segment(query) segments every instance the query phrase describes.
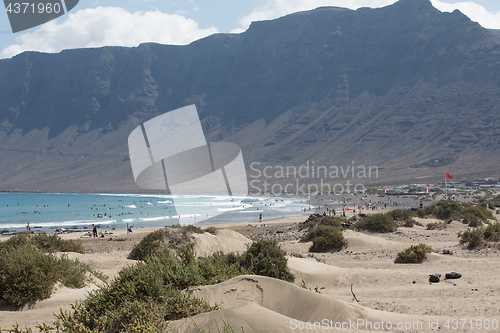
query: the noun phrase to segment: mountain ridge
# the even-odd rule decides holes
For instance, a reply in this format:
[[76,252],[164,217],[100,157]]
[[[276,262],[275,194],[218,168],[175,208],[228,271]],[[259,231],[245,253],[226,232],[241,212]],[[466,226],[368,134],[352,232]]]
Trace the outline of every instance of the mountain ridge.
[[[500,123],[495,119],[500,107],[500,39],[459,12],[441,13],[427,0],[402,0],[381,9],[362,8],[355,10],[327,7],[292,14],[270,21],[253,22],[245,33],[237,34],[214,34],[185,46],[176,46],[147,43],[134,48],[108,47],[93,49],[66,50],[56,54],[29,52],[0,61],[0,95],[3,102],[0,107],[0,189],[56,191],[136,191],[128,158],[127,135],[141,123],[162,113],[190,104],[196,104],[208,141],[230,141],[241,146],[247,167],[254,161],[264,165],[302,165],[310,160],[322,165],[378,165],[382,171],[379,179],[363,180],[369,183],[390,183],[422,179],[438,179],[445,169],[461,177],[498,173]],[[451,155],[459,158],[447,166],[414,168],[431,159]]]

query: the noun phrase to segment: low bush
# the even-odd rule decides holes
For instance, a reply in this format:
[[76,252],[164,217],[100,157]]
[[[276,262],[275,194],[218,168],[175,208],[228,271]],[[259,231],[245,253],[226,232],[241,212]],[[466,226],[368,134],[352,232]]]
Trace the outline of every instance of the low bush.
[[253,273],[253,274],[267,276],[287,281],[291,281],[295,278],[288,268],[286,255],[285,251],[280,248],[276,240],[268,240],[262,239],[253,242],[246,253],[242,254],[239,261],[241,265]]
[[414,217],[418,217],[418,213],[416,211],[408,209],[396,209],[387,213],[393,220],[406,227],[413,227],[413,226],[416,222],[414,218]]
[[188,231],[193,233],[202,234],[206,231],[197,226],[192,225],[182,226],[177,225],[176,227],[184,228]]
[[493,242],[497,243],[500,242],[500,223],[496,223],[492,224],[489,224],[486,228],[482,229],[467,229],[466,231],[457,233],[460,239],[459,244],[465,245],[469,248],[475,248],[486,244],[489,242]]
[[53,288],[56,281],[56,273],[54,269],[56,262],[56,258],[51,255],[44,254],[37,249],[31,246],[23,246],[1,251],[0,256],[0,298],[10,304],[16,306],[21,306],[29,302],[48,298],[52,293]]
[[191,225],[186,226],[176,225],[157,230],[145,236],[131,251],[127,259],[140,260],[145,260],[149,256],[159,254],[163,249],[167,248],[177,250],[194,245],[194,240],[193,233],[201,234],[205,232],[215,232],[216,228],[214,229],[204,230],[199,227]]
[[320,225],[327,226],[332,226],[342,228],[342,224],[348,222],[348,219],[339,217],[328,216],[324,216],[319,214],[311,214],[305,222],[299,224],[299,231],[305,230],[309,231],[316,227]]
[[444,200],[418,210],[419,217],[424,217],[433,216],[441,220],[446,220],[450,219],[457,220],[463,220],[464,223],[480,224],[477,222],[487,223],[488,219],[495,219],[491,212],[483,207],[475,206],[469,203],[452,201],[450,200]]
[[393,232],[397,230],[398,225],[392,218],[388,213],[384,213],[382,214],[373,214],[363,218],[354,224],[354,228],[357,230],[364,230],[374,232],[382,233],[386,233]]
[[494,210],[497,205],[498,204],[490,200],[484,199],[480,199],[477,206],[487,209]]
[[466,231],[457,233],[460,239],[459,243],[463,245],[467,245],[468,248],[474,248],[479,246],[483,244],[484,236],[484,231],[480,229],[467,229]]
[[467,225],[474,228],[476,228],[482,225],[484,223],[479,220],[480,219],[475,218],[467,219],[469,218],[464,218],[462,222],[465,224],[469,224]]
[[500,242],[500,225],[499,223],[495,223],[487,226],[485,230],[484,229],[483,238],[487,241],[496,242]]
[[435,221],[437,222],[432,222],[427,224],[426,227],[427,230],[437,230],[435,229],[441,230],[446,228],[447,224],[446,222],[439,222]]
[[213,226],[211,226],[209,227],[205,229],[204,228],[204,232],[205,232],[215,235],[217,232],[217,228]]
[[31,245],[43,252],[53,253],[56,252],[74,252],[84,254],[85,250],[83,246],[79,240],[65,240],[55,234],[49,235],[43,233],[39,234],[32,234],[23,233],[12,236],[4,242],[0,242],[0,248],[17,248]]
[[87,281],[87,273],[98,278],[104,279],[104,277],[90,269],[90,267],[77,261],[69,260],[66,255],[59,259],[52,255],[43,253],[39,249],[32,245],[21,246],[17,243],[16,247],[3,247],[0,251],[0,299],[14,306],[19,307],[31,302],[48,298],[51,294],[56,283],[59,282],[67,287],[74,288],[82,288]]
[[429,246],[425,244],[421,244],[415,245],[409,247],[398,253],[398,255],[395,261],[397,263],[421,263],[427,258],[427,254],[433,252],[433,249]]
[[300,239],[304,242],[312,241],[313,243],[310,249],[311,252],[325,252],[333,250],[337,250],[347,245],[347,242],[344,237],[340,229],[336,227],[331,226],[319,225],[310,231]]
[[145,260],[147,257],[158,254],[160,250],[164,247],[164,239],[168,232],[166,229],[159,229],[146,235],[131,251],[127,259],[140,260]]

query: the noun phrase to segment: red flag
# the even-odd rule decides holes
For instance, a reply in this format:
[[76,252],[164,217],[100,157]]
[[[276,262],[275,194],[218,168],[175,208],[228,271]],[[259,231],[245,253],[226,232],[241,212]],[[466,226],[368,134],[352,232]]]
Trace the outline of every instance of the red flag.
[[445,173],[446,178],[453,179],[453,177],[449,174],[446,172]]

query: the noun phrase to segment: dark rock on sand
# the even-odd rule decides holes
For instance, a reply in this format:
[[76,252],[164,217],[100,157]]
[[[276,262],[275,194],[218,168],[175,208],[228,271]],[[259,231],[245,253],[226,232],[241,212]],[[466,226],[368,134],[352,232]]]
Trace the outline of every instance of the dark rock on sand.
[[446,273],[445,276],[446,279],[458,279],[462,277],[462,274],[455,272],[451,272],[453,273]]
[[438,283],[440,280],[441,274],[437,273],[430,275],[429,276],[429,282],[434,283]]

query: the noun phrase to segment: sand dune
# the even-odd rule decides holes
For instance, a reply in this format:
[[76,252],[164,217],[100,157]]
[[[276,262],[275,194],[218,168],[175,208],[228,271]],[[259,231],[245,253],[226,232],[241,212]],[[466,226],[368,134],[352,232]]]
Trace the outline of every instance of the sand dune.
[[[216,329],[214,320],[220,320],[221,316],[226,319],[236,328],[243,326],[246,332],[268,332],[272,326],[272,332],[290,332],[317,331],[321,329],[328,329],[341,328],[343,323],[346,332],[353,327],[360,329],[367,325],[367,321],[371,323],[372,330],[377,331],[377,322],[380,328],[381,321],[393,323],[418,322],[426,323],[428,319],[422,316],[405,315],[373,310],[354,303],[342,301],[304,289],[290,283],[268,277],[247,275],[234,278],[214,286],[195,287],[190,290],[193,296],[204,299],[212,305],[218,304],[223,310],[195,316],[191,319],[184,319],[170,323],[170,332],[192,332],[194,328],[193,320],[202,328],[207,328],[212,331]],[[307,330],[307,323],[316,324],[316,329]],[[350,326],[354,323],[360,326]]]
[[355,252],[368,251],[377,251],[381,249],[389,250],[394,249],[401,250],[408,246],[408,242],[403,242],[391,241],[378,236],[357,232],[350,230],[345,230],[343,234],[345,238],[348,242],[347,250]]
[[195,240],[194,251],[197,256],[209,256],[217,251],[221,251],[225,253],[235,252],[236,253],[242,253],[246,251],[253,241],[234,231],[226,229],[218,229],[215,235],[208,233],[198,234],[194,234]]

